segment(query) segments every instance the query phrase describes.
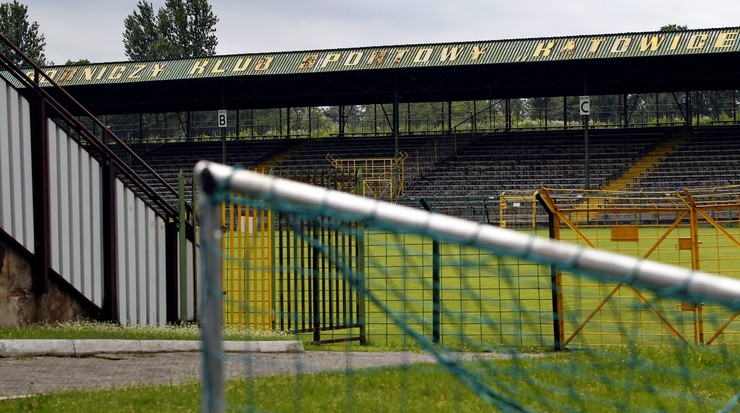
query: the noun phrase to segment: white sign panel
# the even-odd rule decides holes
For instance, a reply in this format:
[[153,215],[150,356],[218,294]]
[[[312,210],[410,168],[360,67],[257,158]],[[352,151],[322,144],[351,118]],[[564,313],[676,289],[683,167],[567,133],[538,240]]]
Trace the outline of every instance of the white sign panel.
[[581,96],[580,99],[580,115],[584,115],[585,116],[590,114],[590,96]]
[[218,113],[218,126],[219,128],[223,128],[227,127],[227,111],[225,110],[219,110]]

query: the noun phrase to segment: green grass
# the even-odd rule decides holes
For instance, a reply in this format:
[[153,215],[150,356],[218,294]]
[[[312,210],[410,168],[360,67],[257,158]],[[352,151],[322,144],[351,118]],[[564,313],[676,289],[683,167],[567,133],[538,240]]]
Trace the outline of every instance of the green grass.
[[[0,327],[0,339],[116,339],[139,340],[200,340],[200,332],[197,324],[159,326],[139,325],[124,326],[112,323],[79,321],[54,324],[33,324],[17,327]],[[289,340],[293,338],[289,333],[243,329],[226,329],[224,331],[224,339],[229,340]]]
[[[694,348],[683,346],[667,351],[661,348],[619,349],[542,354],[536,357],[470,362],[465,365],[466,369],[505,399],[514,401],[534,411],[674,411],[691,412],[718,411],[740,392],[740,378],[737,365],[725,365],[728,353],[739,349]],[[338,411],[372,412],[400,411],[411,412],[470,412],[491,411],[491,406],[454,376],[437,365],[414,365],[409,367],[381,368],[308,375],[263,377],[227,381],[226,396],[231,411],[317,412]],[[62,392],[0,402],[0,411],[69,412],[151,411],[162,412],[195,412],[199,410],[200,390],[198,382],[182,385],[132,387],[110,390],[89,390]]]
[[[231,406],[230,411],[247,409],[247,401],[251,399],[257,411],[292,412],[296,411],[309,412],[355,411],[360,412],[389,412],[394,411],[421,412],[431,410],[437,412],[480,412],[491,408],[449,375],[432,365],[409,368],[391,368],[359,371],[353,376],[338,374],[324,373],[313,376],[268,377],[251,380],[229,380],[226,389],[226,397]],[[198,382],[184,385],[170,386],[132,387],[108,390],[85,390],[62,392],[0,402],[0,411],[52,413],[75,412],[198,412],[200,408],[200,388]]]

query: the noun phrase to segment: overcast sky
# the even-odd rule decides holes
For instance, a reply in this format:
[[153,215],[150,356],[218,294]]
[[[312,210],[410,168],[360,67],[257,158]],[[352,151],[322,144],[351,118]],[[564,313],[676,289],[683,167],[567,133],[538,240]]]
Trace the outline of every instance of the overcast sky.
[[[740,26],[740,1],[735,0],[208,0],[219,20],[216,33],[218,39],[217,54],[231,54],[353,47],[521,38],[654,31],[667,24],[687,25],[691,29]],[[85,58],[93,62],[126,61],[122,39],[124,19],[135,11],[138,0],[19,0],[28,6],[29,20],[37,22],[46,40],[46,57],[57,64]],[[162,7],[166,0],[151,0],[156,10]]]

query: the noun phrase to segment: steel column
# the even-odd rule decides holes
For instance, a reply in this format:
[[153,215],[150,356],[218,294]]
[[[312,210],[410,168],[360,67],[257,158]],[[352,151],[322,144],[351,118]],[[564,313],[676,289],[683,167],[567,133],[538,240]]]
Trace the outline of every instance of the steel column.
[[49,285],[49,269],[51,265],[50,214],[49,187],[48,130],[45,100],[37,97],[29,98],[31,120],[30,124],[32,155],[33,202],[34,242],[34,258],[32,266],[33,288],[34,295],[38,298],[48,293]]
[[[103,285],[103,296],[102,307],[103,317],[108,320],[118,320],[118,260],[116,198],[116,170],[110,158],[105,158],[101,161],[102,167],[102,220],[103,244],[103,270],[104,274]],[[107,131],[103,131],[103,143],[107,145]]]
[[399,100],[399,96],[397,90],[394,94],[393,111],[393,123],[394,145],[394,157],[400,152],[399,145],[399,133],[400,121]]

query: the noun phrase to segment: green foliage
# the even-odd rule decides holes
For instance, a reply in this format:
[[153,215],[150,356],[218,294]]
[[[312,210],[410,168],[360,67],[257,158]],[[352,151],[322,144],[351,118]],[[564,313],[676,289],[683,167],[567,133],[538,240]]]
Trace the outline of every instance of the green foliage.
[[125,54],[132,60],[147,60],[154,59],[158,49],[160,38],[157,29],[153,7],[150,3],[142,0],[137,5],[137,9],[133,14],[128,16],[124,21],[125,28],[123,41],[125,48]]
[[68,59],[65,64],[65,65],[69,66],[70,65],[88,65],[92,63],[87,59],[84,59],[74,60]]
[[[44,53],[44,49],[46,45],[44,35],[39,33],[39,26],[37,22],[28,23],[28,7],[15,0],[11,3],[4,3],[0,4],[0,32],[22,52],[38,65],[43,66],[47,64]],[[0,46],[0,53],[6,55],[17,65],[21,67],[26,66],[25,61],[7,46],[3,42]]]
[[[36,324],[19,327],[0,327],[0,339],[118,339],[141,340],[200,340],[200,330],[196,324],[158,326],[138,325],[126,326],[110,323],[80,322],[68,322],[51,325],[43,324]],[[283,340],[292,338],[285,333],[244,329],[225,329],[223,337],[227,340]]]
[[682,31],[688,30],[688,25],[669,24],[668,25],[662,26],[660,29],[661,32],[665,32]]
[[140,0],[135,11],[124,20],[125,29],[123,41],[126,55],[131,61],[166,59],[189,58],[215,55],[217,42],[215,26],[218,20],[207,0],[167,0],[165,6],[161,8],[155,13],[153,5],[144,0]]

